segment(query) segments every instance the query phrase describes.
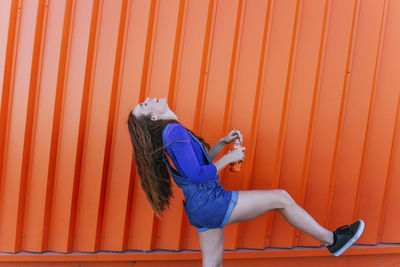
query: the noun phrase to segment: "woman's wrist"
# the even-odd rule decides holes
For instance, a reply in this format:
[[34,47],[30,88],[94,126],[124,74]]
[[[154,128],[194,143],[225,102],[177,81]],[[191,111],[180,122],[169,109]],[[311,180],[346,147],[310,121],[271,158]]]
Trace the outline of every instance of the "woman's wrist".
[[217,169],[217,173],[219,173],[230,163],[229,159],[230,160],[227,155],[225,155],[223,156],[213,164],[215,165]]

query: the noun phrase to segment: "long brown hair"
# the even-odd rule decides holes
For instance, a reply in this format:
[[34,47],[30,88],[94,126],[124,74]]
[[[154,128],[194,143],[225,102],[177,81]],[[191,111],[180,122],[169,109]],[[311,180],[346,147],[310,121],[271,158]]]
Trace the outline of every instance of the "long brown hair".
[[[141,181],[141,185],[146,195],[146,196],[158,218],[160,218],[160,214],[169,206],[169,201],[172,196],[171,181],[170,175],[167,167],[163,159],[163,145],[162,132],[165,126],[170,123],[180,123],[175,120],[151,120],[151,115],[144,115],[137,117],[130,112],[128,120],[128,127],[134,151],[136,166]],[[188,129],[186,129],[198,138],[208,151],[210,148],[209,144],[202,138],[196,135]]]

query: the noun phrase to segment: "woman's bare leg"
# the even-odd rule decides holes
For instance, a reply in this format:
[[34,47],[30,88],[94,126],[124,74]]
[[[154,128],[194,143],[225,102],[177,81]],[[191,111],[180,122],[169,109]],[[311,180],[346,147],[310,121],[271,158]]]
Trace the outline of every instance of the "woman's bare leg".
[[272,210],[278,210],[289,223],[294,227],[324,243],[325,245],[329,245],[333,243],[333,233],[324,228],[315,221],[304,209],[297,205],[297,204],[285,190],[278,189],[274,190],[257,190],[239,191],[238,201],[227,224],[246,221],[253,219]]
[[202,254],[202,259],[203,267],[221,267],[223,262],[224,240],[224,230],[219,228],[211,229],[204,232],[199,232],[199,238],[200,246]]

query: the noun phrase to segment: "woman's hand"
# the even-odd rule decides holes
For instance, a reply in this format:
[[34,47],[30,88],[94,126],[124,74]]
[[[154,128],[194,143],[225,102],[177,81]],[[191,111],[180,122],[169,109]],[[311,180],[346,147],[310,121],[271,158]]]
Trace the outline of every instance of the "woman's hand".
[[224,140],[225,144],[229,144],[233,142],[235,139],[239,139],[240,143],[244,142],[243,141],[243,138],[240,132],[240,131],[236,130],[238,131],[232,130],[228,135],[223,138],[223,142]]
[[245,156],[244,151],[245,151],[245,147],[241,147],[234,150],[230,151],[214,163],[217,169],[217,173],[221,172],[225,167],[231,163],[239,162],[244,160]]
[[244,161],[245,155],[244,150],[245,152],[245,147],[240,147],[234,150],[228,151],[229,152],[225,155],[228,159],[228,162],[231,163],[240,162]]

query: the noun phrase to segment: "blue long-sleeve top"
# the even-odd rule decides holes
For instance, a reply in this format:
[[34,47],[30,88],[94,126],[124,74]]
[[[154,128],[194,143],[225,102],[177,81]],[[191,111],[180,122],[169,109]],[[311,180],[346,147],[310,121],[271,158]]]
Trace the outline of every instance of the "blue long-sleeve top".
[[173,123],[168,125],[168,127],[164,133],[163,142],[165,150],[177,169],[180,175],[189,179],[195,184],[200,184],[205,182],[210,179],[215,178],[217,174],[217,169],[215,165],[209,162],[204,154],[200,144],[192,138],[187,130],[179,123]]

